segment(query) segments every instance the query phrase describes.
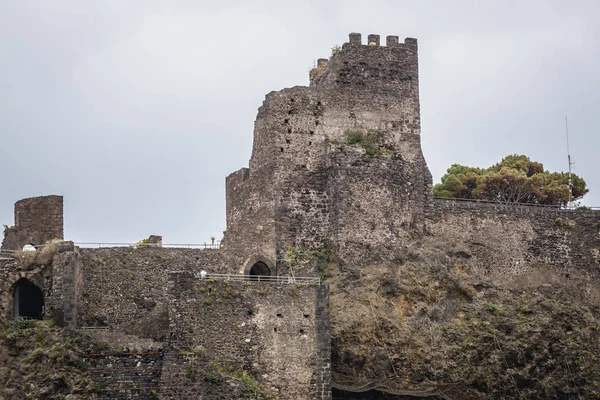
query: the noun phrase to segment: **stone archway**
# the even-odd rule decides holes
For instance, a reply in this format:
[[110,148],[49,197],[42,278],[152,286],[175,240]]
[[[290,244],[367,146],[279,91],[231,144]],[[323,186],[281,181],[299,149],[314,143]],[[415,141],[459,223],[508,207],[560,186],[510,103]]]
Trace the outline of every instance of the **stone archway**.
[[43,295],[41,289],[26,278],[21,278],[15,283],[13,295],[14,297],[14,316],[17,317],[35,319],[39,320],[43,319],[44,301]]
[[276,271],[273,263],[267,258],[259,255],[255,255],[246,260],[244,264],[243,270],[243,274],[249,276],[251,280],[256,280],[258,276],[272,276],[276,275]]
[[258,262],[254,263],[250,269],[249,274],[251,276],[271,276],[272,274],[271,270],[267,264],[261,261],[256,261]]

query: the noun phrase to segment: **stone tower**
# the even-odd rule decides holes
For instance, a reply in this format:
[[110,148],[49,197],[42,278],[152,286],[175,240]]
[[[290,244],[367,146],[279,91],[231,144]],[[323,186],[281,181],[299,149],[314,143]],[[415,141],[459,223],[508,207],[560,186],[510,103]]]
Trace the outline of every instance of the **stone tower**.
[[5,229],[3,242],[1,248],[5,250],[21,250],[25,244],[42,245],[52,239],[63,239],[63,196],[49,195],[51,196],[42,196],[23,199],[15,203],[14,210],[14,216],[15,226]]
[[320,59],[310,74],[310,85],[268,93],[255,121],[253,150],[249,168],[243,168],[227,177],[227,229],[224,242],[226,248],[245,273],[258,260],[269,265],[272,274],[286,274],[286,248],[334,249],[341,264],[364,261],[364,250],[379,257],[392,257],[389,250],[403,245],[408,237],[422,230],[431,194],[431,176],[421,151],[417,40],[408,38],[401,44],[396,36],[387,36],[386,46],[381,46],[379,35],[369,35],[367,45],[362,45],[360,33],[351,33],[349,42],[333,50],[331,59]]

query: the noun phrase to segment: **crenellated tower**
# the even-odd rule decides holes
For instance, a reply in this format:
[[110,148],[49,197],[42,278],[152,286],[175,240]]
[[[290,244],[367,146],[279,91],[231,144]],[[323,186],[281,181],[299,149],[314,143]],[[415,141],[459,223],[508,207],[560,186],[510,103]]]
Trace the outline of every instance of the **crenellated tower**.
[[363,46],[360,33],[352,33],[347,44],[333,50],[330,59],[320,59],[310,73],[310,85],[268,93],[255,122],[253,150],[249,166],[227,177],[227,229],[224,246],[238,256],[237,262],[245,272],[251,266],[249,260],[265,259],[271,266],[273,274],[288,274],[289,249],[335,249],[341,263],[350,265],[364,259],[365,251],[383,259],[393,257],[394,249],[403,245],[408,237],[422,231],[424,219],[431,195],[431,176],[421,152],[417,40],[409,38],[400,43],[397,36],[387,36],[386,46],[380,46],[380,35],[369,35],[367,43]]

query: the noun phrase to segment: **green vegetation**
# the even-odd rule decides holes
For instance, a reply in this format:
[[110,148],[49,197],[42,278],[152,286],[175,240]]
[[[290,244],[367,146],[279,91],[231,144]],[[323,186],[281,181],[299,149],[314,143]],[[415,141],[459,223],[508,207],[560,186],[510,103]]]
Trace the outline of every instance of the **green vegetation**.
[[26,269],[38,265],[47,265],[51,263],[55,255],[58,251],[58,247],[62,240],[58,239],[53,239],[46,242],[44,246],[40,250],[32,251],[18,251],[13,256],[18,262],[21,269]]
[[346,144],[351,145],[358,145],[364,148],[368,156],[373,156],[383,154],[384,149],[382,148],[383,140],[383,136],[379,132],[360,128],[351,128],[353,129],[348,129],[344,132],[346,137]]
[[[508,203],[520,203],[554,205],[565,206],[569,201],[569,174],[564,172],[551,172],[544,170],[543,164],[531,160],[523,155],[510,155],[503,158],[501,162],[487,168],[476,168],[457,164],[453,164],[442,178],[441,183],[434,185],[434,195],[438,197],[473,199],[478,199]],[[588,191],[585,180],[574,174],[570,174],[573,188],[571,201],[581,199]]]
[[338,140],[334,138],[328,138],[329,143],[336,145],[357,145],[363,147],[367,155],[371,157],[382,156],[386,158],[392,158],[394,154],[393,150],[385,145],[385,135],[380,132],[359,127],[346,129],[344,132],[344,136],[343,140]]
[[195,359],[189,359],[185,369],[185,376],[190,380],[203,379],[207,385],[205,394],[210,398],[211,395],[218,395],[219,399],[223,395],[236,396],[231,398],[238,398],[260,400],[273,400],[277,399],[277,395],[266,388],[253,376],[248,371],[242,370],[233,365],[225,364],[222,360],[218,362],[200,362]]
[[300,246],[293,246],[289,245],[286,250],[285,259],[289,266],[292,272],[296,275],[299,273],[305,274],[305,276],[313,276],[316,271],[322,280],[323,280],[331,276],[328,271],[328,267],[332,261],[332,250],[327,248],[308,248]]
[[574,223],[570,220],[565,218],[564,221],[561,217],[557,217],[555,220],[555,225],[558,227],[566,228],[567,229],[571,229],[574,227]]
[[199,357],[204,357],[206,354],[206,349],[201,345],[197,345],[193,347],[192,346],[191,351],[192,353]]
[[354,270],[349,267],[333,270],[334,274],[328,281],[331,292],[331,326],[333,365],[339,387],[354,391],[367,386],[391,394],[412,394],[417,396],[428,391],[438,391],[453,399],[500,398],[598,398],[600,377],[597,350],[600,337],[596,312],[567,292],[517,291],[497,285],[486,287],[478,284],[469,265],[452,263],[442,251],[425,242],[422,246],[406,249],[397,254],[397,263],[384,265],[376,263],[361,265]]
[[149,242],[149,240],[150,239],[146,238],[135,243],[134,247],[136,248],[140,248],[148,246]]
[[79,399],[90,399],[98,389],[92,382],[87,371],[87,365],[83,360],[85,352],[80,338],[76,336],[65,336],[52,320],[37,321],[29,320],[15,320],[6,324],[0,334],[0,347],[6,349],[7,353],[0,352],[0,365],[4,366],[10,372],[0,377],[0,398],[12,399],[31,398],[63,399],[65,394],[71,394]]
[[191,363],[186,365],[185,374],[185,376],[189,379],[194,379],[196,376],[196,370],[193,364]]
[[241,381],[245,386],[244,394],[246,398],[253,399],[265,399],[263,400],[272,399],[277,399],[276,395],[268,390],[264,389],[260,383],[251,375],[247,371],[237,371],[232,373],[226,374],[220,373],[224,376],[233,379]]

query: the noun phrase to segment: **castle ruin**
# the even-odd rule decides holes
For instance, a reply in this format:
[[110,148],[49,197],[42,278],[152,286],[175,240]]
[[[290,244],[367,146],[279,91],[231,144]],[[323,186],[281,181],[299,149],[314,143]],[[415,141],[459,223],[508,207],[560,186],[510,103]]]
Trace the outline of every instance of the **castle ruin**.
[[[78,247],[63,238],[62,196],[48,196],[22,200],[15,203],[15,226],[6,229],[0,262],[0,316],[7,322],[15,317],[50,318],[63,327],[101,345],[87,353],[88,373],[98,386],[97,399],[123,399],[240,398],[249,394],[287,399],[332,399],[332,387],[342,399],[369,389],[370,397],[387,393],[420,395],[432,398],[470,398],[470,390],[480,390],[491,398],[507,398],[478,382],[467,382],[459,397],[452,397],[443,367],[421,380],[414,359],[391,339],[431,323],[450,324],[465,318],[466,305],[497,296],[500,287],[518,297],[530,292],[561,299],[565,296],[592,308],[600,307],[600,248],[598,212],[432,198],[432,178],[421,150],[417,40],[388,36],[384,47],[378,35],[369,35],[364,45],[360,34],[351,33],[348,42],[310,71],[310,84],[269,93],[257,114],[250,164],[226,177],[226,231],[221,249],[186,249],[155,246],[91,249]],[[41,248],[26,262],[19,251],[27,244]],[[410,268],[424,271],[413,286]],[[366,326],[376,332],[362,337],[353,335]],[[59,239],[44,253],[41,247],[51,239]],[[200,270],[210,270],[208,279],[200,279]]]

